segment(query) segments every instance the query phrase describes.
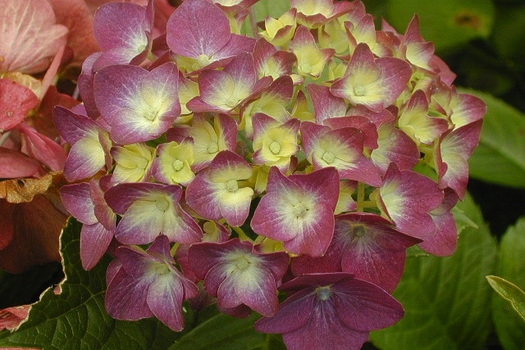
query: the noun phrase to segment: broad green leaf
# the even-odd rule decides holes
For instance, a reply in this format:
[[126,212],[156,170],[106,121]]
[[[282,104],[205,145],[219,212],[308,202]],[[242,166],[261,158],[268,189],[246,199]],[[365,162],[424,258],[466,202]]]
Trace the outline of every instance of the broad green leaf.
[[522,319],[525,321],[525,293],[517,286],[511,282],[507,280],[497,276],[489,275],[487,279],[492,288],[502,297],[509,302]]
[[460,91],[473,94],[483,99],[487,104],[488,110],[484,120],[480,143],[469,160],[470,175],[481,180],[501,185],[514,187],[525,188],[525,115],[502,101],[488,94],[470,90],[461,89]]
[[255,321],[259,316],[254,313],[249,318],[243,319],[236,318],[223,314],[218,314],[203,322],[181,337],[168,350],[206,350],[210,349],[219,350],[240,350],[263,349],[268,335],[254,331],[253,326]]
[[66,280],[61,284],[62,291],[58,296],[50,288],[42,295],[41,300],[32,307],[28,321],[22,324],[18,330],[12,333],[5,331],[0,332],[0,347],[30,347],[48,350],[81,349],[85,350],[118,349],[148,350],[153,349],[163,350],[173,343],[178,335],[170,330],[155,319],[149,319],[136,322],[117,321],[113,319],[105,312],[104,305],[105,275],[108,259],[105,259],[91,271],[87,272],[82,269],[79,256],[79,240],[80,224],[71,219],[62,234],[61,242]]
[[449,257],[441,258],[432,256],[408,258],[403,279],[393,295],[404,305],[405,317],[394,326],[371,334],[371,338],[374,344],[383,350],[424,350],[482,349],[484,342],[491,330],[490,309],[486,306],[490,303],[491,293],[490,286],[486,283],[485,276],[494,272],[496,244],[484,222],[480,210],[468,195],[463,203],[459,204],[460,210],[473,221],[478,228],[467,226],[463,228],[455,254]]
[[418,15],[420,22],[421,33],[426,40],[434,42],[438,50],[446,49],[459,46],[472,39],[482,37],[487,37],[491,30],[494,14],[494,6],[490,0],[452,0],[432,1],[410,0],[389,0],[389,9],[387,20],[401,32],[404,32],[414,13]]
[[[509,228],[503,236],[500,243],[496,275],[507,280],[511,281],[522,289],[525,287],[525,217],[517,221],[516,225]],[[522,350],[525,343],[525,323],[516,313],[510,304],[498,295],[494,295],[492,299],[493,321],[500,341],[506,350]]]

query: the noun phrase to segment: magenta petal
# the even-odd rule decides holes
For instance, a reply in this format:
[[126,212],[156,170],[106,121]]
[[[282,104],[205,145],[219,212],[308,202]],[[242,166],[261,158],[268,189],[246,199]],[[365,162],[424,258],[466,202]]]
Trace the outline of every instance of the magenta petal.
[[61,199],[67,211],[73,215],[80,222],[87,225],[92,225],[98,222],[98,221],[94,213],[94,205],[90,198],[89,183],[78,183],[61,186],[60,193]]
[[41,171],[43,170],[41,164],[36,160],[27,156],[26,154],[2,147],[0,147],[0,178],[12,178],[31,177],[38,176]]
[[333,236],[334,224],[334,210],[339,194],[339,177],[336,169],[332,167],[321,169],[306,175],[293,175],[287,178],[275,167],[272,167],[270,171],[266,195],[262,198],[256,209],[251,222],[251,226],[255,232],[273,239],[283,241],[286,249],[296,254],[308,254],[312,256],[319,256],[325,253]]
[[[137,320],[154,316],[147,304],[145,294],[147,290],[147,285],[143,282],[130,275],[121,267],[118,271],[112,278],[108,284],[105,296],[105,306],[108,314],[114,318],[126,320]],[[108,267],[108,272],[111,271]],[[117,263],[118,261],[113,262]]]
[[269,318],[262,318],[257,321],[254,326],[257,331],[268,333],[288,333],[301,328],[308,324],[312,316],[311,311],[314,307],[315,302],[313,298],[309,297],[312,293],[312,291],[307,289],[294,293],[281,304],[279,312],[276,316]]
[[86,270],[92,269],[100,260],[108,249],[113,237],[113,231],[109,231],[101,223],[94,223],[96,224],[88,225],[84,224],[81,229],[80,250],[80,254],[82,263],[82,267]]
[[155,316],[162,322],[175,331],[181,331],[184,327],[185,320],[182,311],[182,302],[186,299],[195,297],[198,293],[197,287],[183,276],[177,270],[173,269],[170,273],[158,276],[148,289],[147,300],[148,305]]
[[334,298],[334,305],[337,311],[339,317],[347,327],[358,330],[366,331],[370,331],[387,327],[400,320],[404,314],[401,304],[397,301],[385,291],[371,283],[354,278],[342,281],[333,286]]
[[167,43],[170,49],[176,54],[189,57],[197,58],[202,55],[212,56],[222,48],[228,41],[231,35],[229,22],[226,16],[222,10],[211,2],[204,0],[189,0],[180,5],[169,18],[166,29],[167,33],[166,38]]
[[172,63],[166,63],[149,71],[136,66],[122,65],[109,66],[98,71],[94,77],[94,96],[102,118],[111,127],[110,134],[115,142],[125,144],[148,141],[156,138],[166,131],[180,114],[181,109],[178,97],[178,68]]
[[183,210],[179,203],[182,189],[178,186],[149,183],[123,183],[109,189],[106,193],[105,198],[108,204],[116,213],[121,214],[122,218],[118,224],[115,235],[120,242],[127,244],[144,244],[153,242],[158,235],[164,234],[173,242],[178,242],[188,244],[200,241],[202,237],[202,230],[192,217]]
[[119,2],[113,2],[102,5],[97,11],[94,18],[93,25],[94,34],[101,49],[104,51],[118,50],[121,52],[120,59],[113,61],[117,64],[125,64],[130,62],[138,55],[146,53],[151,43],[152,24],[148,20],[145,7],[133,3]]

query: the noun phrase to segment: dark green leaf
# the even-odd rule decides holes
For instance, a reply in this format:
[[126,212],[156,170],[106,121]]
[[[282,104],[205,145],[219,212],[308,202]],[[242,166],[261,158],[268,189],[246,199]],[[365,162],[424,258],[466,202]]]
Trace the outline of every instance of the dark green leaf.
[[223,314],[219,314],[203,322],[181,337],[168,350],[206,350],[210,349],[217,350],[241,350],[264,349],[267,341],[267,335],[254,330],[253,325],[255,321],[259,316],[254,313],[249,318],[243,319],[236,318]]
[[484,277],[494,271],[496,248],[496,242],[491,236],[487,226],[484,222],[480,211],[468,195],[465,202],[459,204],[460,209],[479,227],[464,226],[460,236],[457,250],[453,256],[441,258],[431,256],[408,258],[404,276],[394,295],[404,305],[406,313],[404,318],[394,326],[371,334],[372,341],[383,350],[456,349],[482,349],[482,345],[489,334],[491,329],[489,304],[491,295],[491,291]]
[[[509,228],[502,238],[500,244],[496,274],[512,282],[522,289],[525,288],[525,218],[521,218],[515,226]],[[509,303],[498,295],[494,295],[492,300],[493,318],[496,330],[501,343],[506,350],[522,350],[525,343],[525,322],[517,315],[515,311]]]
[[481,98],[487,103],[488,111],[485,117],[482,132],[480,143],[478,147],[469,160],[470,172],[471,176],[481,180],[502,185],[525,188],[525,116],[517,110],[504,102],[488,94],[475,91],[462,89],[461,91],[473,94]]
[[145,350],[156,349],[163,350],[173,343],[178,335],[170,330],[155,319],[149,319],[136,322],[117,321],[111,318],[104,310],[105,272],[109,259],[105,259],[91,271],[87,272],[82,269],[79,256],[79,240],[80,224],[71,219],[68,225],[63,231],[61,240],[66,279],[62,284],[62,292],[58,296],[50,288],[45,292],[40,301],[32,307],[28,321],[22,324],[18,330],[12,333],[5,331],[0,332],[0,346],[41,348],[45,350],[83,349],[87,350],[114,349],[130,349]]

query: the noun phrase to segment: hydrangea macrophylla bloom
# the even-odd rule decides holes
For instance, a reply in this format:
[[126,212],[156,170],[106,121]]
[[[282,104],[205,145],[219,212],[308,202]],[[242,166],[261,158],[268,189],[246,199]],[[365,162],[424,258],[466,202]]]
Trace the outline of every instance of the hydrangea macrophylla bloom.
[[278,78],[254,100],[247,103],[242,107],[241,112],[242,119],[239,128],[245,132],[247,137],[253,137],[253,116],[259,113],[265,114],[282,123],[286,122],[291,117],[289,112],[285,109],[292,98],[293,94],[293,80],[288,76],[284,76],[279,78]]
[[308,84],[306,88],[312,100],[315,115],[316,123],[323,124],[324,120],[334,117],[341,117],[346,115],[347,105],[343,98],[337,97],[330,93],[329,87],[315,84]]
[[464,198],[468,181],[468,173],[469,169],[467,160],[473,152],[479,141],[482,125],[482,121],[480,120],[475,122],[465,125],[446,134],[442,139],[440,143],[438,165],[440,179],[439,184],[442,188],[446,186],[453,189],[460,199]]
[[398,121],[399,128],[402,130],[414,140],[421,143],[429,145],[443,134],[448,128],[448,121],[444,119],[429,116],[429,111],[427,98],[425,94],[421,89],[414,92],[409,101],[400,111],[400,115]]
[[94,175],[105,166],[109,169],[111,165],[111,160],[109,156],[109,151],[111,147],[111,141],[108,134],[97,122],[86,116],[74,113],[64,107],[56,106],[53,112],[55,124],[64,139],[72,146],[70,150],[64,166],[64,175],[68,181],[74,181],[90,177]]
[[82,266],[85,270],[91,270],[100,260],[107,250],[114,236],[116,224],[116,216],[106,203],[104,197],[104,191],[108,189],[109,185],[109,178],[106,177],[99,180],[92,179],[89,183],[77,183],[63,186],[60,190],[61,199],[68,212],[72,214],[77,220],[83,224],[80,235],[80,254]]
[[232,226],[240,226],[244,223],[248,216],[251,202],[254,192],[252,188],[247,186],[247,181],[252,175],[252,167],[242,157],[230,151],[222,151],[216,156],[208,167],[199,173],[186,189],[185,199],[188,205],[201,216],[210,220],[218,220],[223,218]]
[[0,44],[0,72],[10,72],[17,71],[29,74],[42,72],[48,67],[58,50],[66,44],[66,38],[68,31],[65,26],[57,24],[53,9],[47,0],[28,0],[24,1],[16,0],[2,0],[0,4],[0,33],[2,33],[2,40]]
[[204,280],[206,289],[212,296],[216,296],[218,300],[218,307],[226,312],[235,314],[243,312],[243,308],[248,307],[265,316],[274,316],[278,310],[277,287],[288,268],[289,256],[284,252],[269,253],[265,254],[259,253],[250,242],[242,242],[238,239],[233,239],[222,243],[209,243],[205,242],[192,245],[189,249],[189,260],[195,275]]
[[278,290],[295,292],[282,303],[278,314],[273,317],[260,319],[255,324],[255,330],[267,333],[281,333],[288,349],[299,350],[344,350],[359,349],[368,338],[368,332],[390,326],[400,320],[404,314],[402,306],[391,296],[387,292],[371,283],[354,278],[350,273],[327,273],[325,274],[309,274],[298,277],[280,286]]
[[337,203],[339,192],[339,178],[337,170],[332,167],[321,169],[305,175],[293,175],[286,177],[275,166],[270,169],[266,194],[259,203],[254,213],[251,223],[252,229],[257,233],[275,240],[283,241],[285,249],[294,254],[307,254],[314,257],[324,255],[333,237],[335,221],[334,212]]
[[419,238],[424,239],[435,232],[436,227],[429,213],[441,204],[444,195],[435,182],[425,176],[412,171],[399,171],[393,163],[388,169],[385,175],[383,184],[379,190],[379,208],[395,223],[398,230],[406,234]]
[[128,65],[116,65],[107,67],[100,70],[94,75],[93,88],[94,96],[102,118],[110,127],[110,136],[116,143],[125,144],[148,141],[159,136],[169,128],[180,114],[181,109],[178,98],[178,70],[174,63],[166,63],[149,71],[140,67]]
[[393,123],[383,123],[378,129],[378,140],[377,138],[378,147],[371,152],[371,159],[376,167],[381,171],[382,175],[385,174],[390,164],[395,163],[399,170],[410,170],[419,162],[420,154],[419,150],[415,142],[410,137],[400,130],[396,128]]
[[298,72],[302,75],[309,75],[315,77],[319,77],[323,71],[328,60],[335,54],[335,50],[330,48],[324,49],[320,49],[317,45],[313,36],[307,28],[303,26],[299,26],[296,31],[294,38],[290,43],[290,50],[297,56]]
[[111,153],[115,162],[115,166],[111,178],[113,184],[125,182],[139,182],[149,180],[151,173],[151,169],[155,156],[155,149],[142,143],[120,146],[116,146],[112,148]]
[[[110,2],[99,7],[94,18],[93,27],[94,34],[99,45],[103,53],[96,65],[101,66],[106,66],[110,64],[140,64],[146,57],[151,49],[152,42],[153,22],[154,10],[153,1],[149,1],[146,8],[137,4],[126,2]],[[99,62],[104,60],[104,64]]]
[[202,230],[191,216],[183,210],[179,202],[182,195],[182,190],[179,186],[150,183],[122,183],[111,188],[105,193],[105,198],[109,206],[122,217],[117,226],[115,236],[123,244],[145,244],[153,242],[158,235],[162,234],[168,237],[171,242],[177,242],[189,244],[199,241],[202,237]]
[[374,58],[373,54],[367,44],[359,44],[356,48],[348,65],[344,77],[333,83],[330,89],[335,96],[347,98],[354,105],[363,105],[374,111],[378,111],[391,105],[399,96],[406,87],[412,73],[410,66],[405,62],[399,59],[388,57]]
[[354,3],[344,2],[334,2],[330,0],[291,0],[291,6],[297,10],[297,22],[309,28],[316,28],[326,23],[329,19],[340,16],[347,12],[351,11],[355,5]]
[[199,84],[200,96],[194,98],[187,103],[187,108],[194,112],[216,112],[229,113],[240,104],[248,98],[270,85],[272,79],[268,76],[258,80],[252,54],[244,53],[237,56],[222,70],[205,70],[199,76]]
[[155,316],[174,331],[182,331],[185,322],[182,312],[182,301],[197,296],[198,290],[194,283],[189,280],[174,266],[175,262],[170,253],[169,239],[162,235],[157,237],[151,246],[145,252],[137,247],[120,246],[115,253],[117,258],[108,268],[108,274],[107,279],[108,285],[105,298],[106,309],[112,317],[125,320],[137,320]]
[[451,189],[444,189],[444,199],[439,207],[430,212],[432,219],[436,225],[437,229],[433,235],[425,237],[425,240],[419,244],[419,247],[432,254],[438,256],[448,256],[453,254],[456,248],[458,240],[458,231],[454,217],[451,211],[458,201],[458,195]]
[[191,167],[194,162],[194,157],[193,142],[188,139],[184,139],[180,144],[174,141],[159,145],[157,149],[158,156],[154,162],[152,171],[153,175],[158,181],[169,184],[181,184],[186,186],[194,179],[195,175]]
[[292,38],[295,32],[296,26],[297,25],[296,18],[297,11],[294,7],[284,13],[277,19],[273,18],[269,15],[265,20],[264,31],[259,32],[260,35],[274,46],[283,46],[287,44]]
[[394,229],[393,225],[387,220],[377,215],[369,213],[348,213],[336,217],[335,232],[332,242],[324,256],[316,258],[305,256],[300,256],[292,260],[292,270],[295,276],[308,273],[335,272],[339,271],[351,273],[357,278],[373,283],[391,293],[396,287],[403,273],[407,248],[421,242],[421,240],[405,235]]
[[344,128],[332,130],[328,127],[309,122],[304,122],[301,126],[302,139],[307,159],[313,164],[315,169],[330,167],[335,167],[339,172],[341,178],[359,181],[372,185],[377,186],[381,184],[381,179],[377,170],[370,160],[363,155],[363,133],[359,130],[355,128]]
[[243,52],[251,51],[255,43],[254,39],[230,33],[230,21],[220,8],[207,0],[189,0],[180,5],[169,18],[166,29],[166,41],[171,51],[178,55],[194,59],[190,64],[185,64],[184,68],[190,71],[196,71],[213,63],[217,63],[235,56]]
[[270,167],[277,166],[281,171],[286,172],[292,157],[299,150],[298,141],[298,134],[300,122],[296,119],[291,119],[283,125],[274,119],[263,114],[256,114],[253,119],[254,129],[253,145],[254,153],[253,157],[256,164],[263,164]]
[[199,171],[208,166],[218,153],[225,150],[234,151],[236,147],[237,131],[237,125],[234,119],[226,115],[222,114],[215,116],[211,122],[202,114],[195,114],[192,119],[192,123],[191,127],[176,127],[168,130],[167,137],[169,141],[175,141],[182,143],[186,138],[190,138],[193,142],[194,163],[192,168],[195,172]]
[[430,42],[425,41],[420,34],[418,15],[414,15],[407,28],[400,45],[400,50],[403,56],[412,64],[423,69],[432,70],[431,63],[432,59],[434,56],[434,44]]

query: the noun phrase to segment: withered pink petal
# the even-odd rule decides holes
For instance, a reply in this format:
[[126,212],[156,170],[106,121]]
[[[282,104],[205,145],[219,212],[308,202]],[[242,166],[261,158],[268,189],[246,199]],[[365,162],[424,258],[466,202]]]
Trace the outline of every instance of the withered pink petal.
[[14,0],[2,0],[0,4],[0,33],[3,33],[0,48],[0,57],[4,58],[0,61],[0,72],[8,72],[17,71],[29,74],[42,72],[48,67],[57,51],[66,44],[66,38],[68,30],[65,26],[57,24],[53,9],[47,0],[28,0],[24,1]]
[[2,147],[0,147],[0,178],[14,178],[35,177],[42,173],[43,169],[39,162],[23,153]]
[[22,122],[30,110],[37,106],[38,102],[38,98],[30,89],[11,80],[7,79],[0,79],[0,131],[4,132],[13,128]]
[[23,123],[16,128],[21,132],[25,140],[25,150],[27,154],[39,161],[52,171],[62,171],[66,162],[67,154],[64,148],[46,136],[41,134],[31,127]]

